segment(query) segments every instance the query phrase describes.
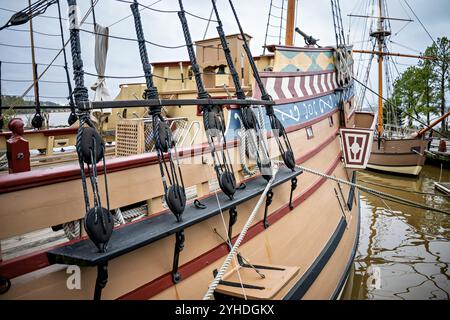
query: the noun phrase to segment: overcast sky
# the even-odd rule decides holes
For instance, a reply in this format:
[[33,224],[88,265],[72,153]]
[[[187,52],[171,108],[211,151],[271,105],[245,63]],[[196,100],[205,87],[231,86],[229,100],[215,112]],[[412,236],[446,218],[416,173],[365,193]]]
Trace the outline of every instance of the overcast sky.
[[[413,19],[412,23],[391,21],[393,35],[390,50],[404,53],[417,54],[433,42],[408,8],[404,0],[387,0],[390,17]],[[7,62],[31,62],[30,48],[7,48],[4,44],[23,46],[29,46],[30,40],[28,30],[28,24],[0,31],[0,60],[5,62],[2,67],[2,77],[6,80],[32,80],[31,65],[12,65]],[[297,27],[319,39],[321,45],[335,45],[335,39],[331,11],[330,0],[298,0],[297,15]],[[241,20],[244,30],[253,37],[251,44],[254,55],[262,54],[270,0],[233,0]],[[145,9],[141,12],[146,39],[153,42],[173,46],[185,44],[178,16],[172,13],[159,13]],[[450,36],[450,0],[407,0],[430,33],[433,38]],[[108,56],[106,74],[110,75],[127,76],[142,75],[142,69],[136,42],[111,39]],[[369,5],[374,0],[341,0],[341,6],[345,31],[356,48],[367,48],[368,44],[362,36],[364,25],[370,24],[370,20],[357,18],[349,19],[348,14],[367,14]],[[35,34],[35,47],[60,48],[59,27],[58,20],[45,17],[40,17],[33,20],[34,30],[51,35]],[[132,13],[128,4],[112,0],[100,0],[95,9],[97,22],[104,26],[108,26]],[[172,50],[147,45],[150,61],[188,60],[186,48]],[[94,36],[81,31],[82,55],[86,71],[95,73],[94,60]],[[0,24],[4,25],[12,14],[4,9],[17,11],[27,6],[29,0],[0,0]],[[184,0],[185,10],[204,17],[209,17],[212,8],[210,0]],[[230,34],[238,31],[227,0],[218,0],[218,6],[222,16],[225,32]],[[110,27],[110,35],[136,38],[132,17]],[[60,97],[68,95],[66,84],[40,83],[40,96]],[[32,83],[2,81],[3,94],[21,95]],[[203,38],[207,22],[188,15],[192,38],[198,40]],[[50,69],[41,80],[65,81],[65,75],[62,68],[56,67]],[[52,50],[36,49],[36,60],[40,63],[49,63],[58,51]],[[162,0],[152,7],[165,10],[178,10],[178,0]],[[107,84],[113,97],[118,94],[120,83],[135,82],[137,80],[116,80],[108,79]],[[415,64],[416,60],[399,58],[397,66],[399,73],[409,65]],[[90,0],[78,0],[82,17],[90,6]],[[57,16],[57,8],[55,4],[46,11],[45,16]],[[207,33],[207,37],[216,37],[215,26],[212,22]],[[67,17],[67,4],[65,0],[61,0],[63,17]],[[83,28],[92,30],[92,15]],[[41,100],[51,100],[65,104],[65,99],[41,98]],[[87,76],[86,83],[88,87],[94,82],[95,78]],[[269,36],[268,43],[278,43],[278,38]],[[269,35],[278,35],[279,29],[271,28]],[[148,6],[156,0],[138,0]],[[296,45],[304,45],[300,37],[296,35]],[[64,26],[65,37],[68,38],[68,28],[66,20]],[[272,18],[271,24],[279,26],[279,19]],[[62,54],[54,63],[63,64]],[[282,0],[273,0],[274,5],[281,6]],[[274,8],[273,14],[279,16],[281,10]],[[68,50],[69,66],[71,66],[70,50]],[[45,66],[39,66],[40,73]],[[33,95],[32,89],[28,94]]]

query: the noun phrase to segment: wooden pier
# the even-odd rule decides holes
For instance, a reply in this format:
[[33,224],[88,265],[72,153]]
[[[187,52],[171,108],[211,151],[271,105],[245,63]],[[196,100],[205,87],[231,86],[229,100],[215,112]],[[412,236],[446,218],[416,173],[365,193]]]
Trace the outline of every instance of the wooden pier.
[[444,167],[450,167],[450,141],[446,140],[445,139],[446,145],[446,150],[445,152],[441,152],[439,151],[439,147],[440,139],[433,139],[433,140],[430,145],[429,150],[426,150],[425,153],[427,158],[427,162],[431,164],[435,164],[440,166],[442,163]]

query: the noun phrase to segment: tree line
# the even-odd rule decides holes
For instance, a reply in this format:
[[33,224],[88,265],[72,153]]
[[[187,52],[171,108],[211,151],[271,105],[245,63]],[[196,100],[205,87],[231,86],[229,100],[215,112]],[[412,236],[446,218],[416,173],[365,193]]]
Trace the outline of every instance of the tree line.
[[[19,96],[6,96],[2,95],[1,98],[3,106],[12,107],[8,109],[4,109],[0,117],[3,118],[3,128],[0,129],[7,129],[7,127],[9,120],[21,114],[34,114],[34,109],[26,109],[28,110],[20,109],[14,109],[14,106],[34,106],[35,102],[31,100],[26,100]],[[41,104],[47,106],[60,106],[60,104],[50,101],[42,101]],[[68,106],[67,112],[70,110]],[[58,111],[66,111],[64,109]],[[43,112],[46,111],[44,107]]]
[[[440,38],[425,50],[424,56],[434,57],[434,59],[420,60],[417,65],[408,67],[394,82],[393,88],[393,92],[387,103],[388,107],[385,112],[393,112],[395,116],[389,115],[384,119],[390,119],[395,118],[396,125],[413,127],[414,119],[425,117],[428,126],[434,117],[439,117],[448,112],[447,101],[447,95],[450,89],[450,42],[447,37]],[[441,132],[448,132],[448,119],[441,121]]]

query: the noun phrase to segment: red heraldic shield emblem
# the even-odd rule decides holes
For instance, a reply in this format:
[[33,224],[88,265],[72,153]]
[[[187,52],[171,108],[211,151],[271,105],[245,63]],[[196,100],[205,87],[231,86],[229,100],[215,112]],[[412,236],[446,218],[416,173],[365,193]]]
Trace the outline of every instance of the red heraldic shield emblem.
[[367,165],[370,156],[372,144],[373,136],[373,130],[355,129],[340,129],[341,137],[341,142],[342,142],[344,158],[347,168],[358,169],[365,169]]

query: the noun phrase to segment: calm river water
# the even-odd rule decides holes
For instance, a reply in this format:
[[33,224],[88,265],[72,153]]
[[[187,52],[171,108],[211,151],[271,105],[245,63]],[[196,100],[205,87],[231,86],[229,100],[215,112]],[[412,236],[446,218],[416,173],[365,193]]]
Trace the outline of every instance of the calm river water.
[[[361,226],[358,251],[355,258],[354,267],[342,299],[450,299],[450,217],[444,214],[406,207],[392,202],[386,202],[373,196],[362,193],[361,198]],[[425,166],[419,178],[406,178],[365,171],[358,174],[358,178],[363,185],[362,180],[387,186],[398,187],[406,191],[391,190],[385,187],[364,184],[369,187],[439,208],[450,212],[450,197],[437,197],[409,192],[415,191],[441,194],[434,190],[434,182],[439,180],[442,171],[439,167]],[[446,182],[450,181],[450,170],[443,170],[441,181]]]

